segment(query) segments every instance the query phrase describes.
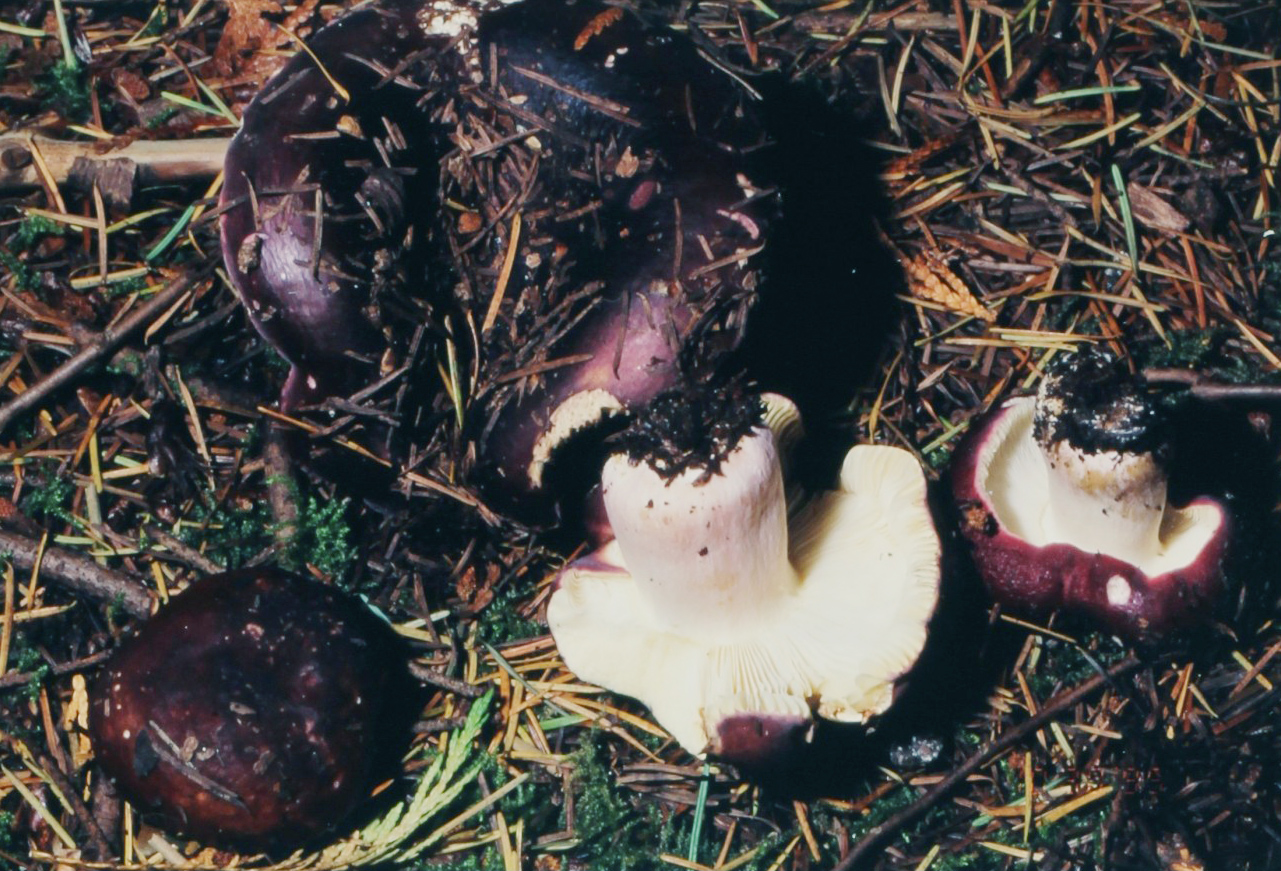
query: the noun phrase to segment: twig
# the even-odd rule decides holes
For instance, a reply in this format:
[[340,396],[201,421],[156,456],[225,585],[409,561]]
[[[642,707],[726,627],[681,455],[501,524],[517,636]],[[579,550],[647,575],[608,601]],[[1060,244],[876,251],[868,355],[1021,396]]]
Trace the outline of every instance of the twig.
[[153,551],[153,555],[159,557],[171,556],[189,566],[207,574],[221,573],[225,568],[210,560],[198,551],[164,530],[154,525],[148,525],[145,530],[147,536],[154,539],[164,547],[167,553]]
[[416,678],[422,681],[453,692],[459,695],[469,698],[479,698],[485,691],[479,687],[445,675],[416,662],[410,661],[410,673]]
[[122,832],[123,812],[122,802],[111,777],[102,776],[92,777],[90,786],[91,792],[89,800],[92,811],[100,830],[106,833]]
[[1138,668],[1142,664],[1139,658],[1131,656],[1112,666],[1105,674],[1097,675],[1077,687],[1050,700],[1033,716],[1006,731],[986,748],[969,758],[911,804],[868,832],[841,860],[831,871],[852,871],[889,837],[933,807],[973,773],[1041,727],[1063,711],[1075,705],[1118,678]]
[[72,357],[37,383],[31,386],[0,409],[0,433],[21,415],[29,411],[55,391],[65,386],[93,366],[111,354],[134,332],[149,324],[204,276],[202,272],[185,274],[167,284],[148,301],[114,327],[109,327]]
[[68,774],[58,767],[56,761],[47,754],[42,752],[36,747],[31,748],[37,762],[65,799],[69,807],[88,837],[93,854],[88,858],[106,861],[111,859],[114,853],[103,831],[81,796],[81,791],[70,780]]
[[[47,547],[41,559],[41,577],[55,581],[68,590],[106,604],[118,603],[132,616],[145,617],[151,612],[152,595],[140,582],[125,574],[99,565],[89,558],[57,547]],[[0,554],[8,554],[16,568],[28,570],[34,565],[39,549],[38,541],[0,529]]]
[[437,718],[421,721],[415,724],[412,731],[416,734],[431,734],[456,730],[465,724],[467,719],[465,715],[452,716],[454,717]]
[[[110,651],[102,651],[68,662],[49,666],[49,675],[58,676],[70,673],[87,670],[104,662],[110,655]],[[10,671],[0,676],[0,691],[6,690],[25,685],[38,676],[38,674]]]
[[1150,368],[1143,370],[1142,375],[1147,383],[1155,385],[1174,385],[1186,387],[1188,395],[1199,400],[1211,402],[1218,401],[1237,402],[1271,406],[1281,404],[1281,384],[1235,384],[1210,381],[1194,370],[1171,368]]
[[293,467],[284,431],[278,425],[268,425],[263,451],[263,461],[266,472],[269,505],[275,520],[274,537],[278,547],[285,550],[291,547],[298,532],[298,518],[299,514],[296,482],[293,475]]
[[0,135],[0,193],[40,186],[42,182],[31,154],[33,142],[44,159],[55,182],[61,184],[77,178],[92,179],[95,170],[113,162],[128,161],[135,184],[151,184],[199,180],[214,177],[222,168],[230,138],[157,141],[139,140],[111,150],[104,149],[102,143],[66,141],[27,134]]

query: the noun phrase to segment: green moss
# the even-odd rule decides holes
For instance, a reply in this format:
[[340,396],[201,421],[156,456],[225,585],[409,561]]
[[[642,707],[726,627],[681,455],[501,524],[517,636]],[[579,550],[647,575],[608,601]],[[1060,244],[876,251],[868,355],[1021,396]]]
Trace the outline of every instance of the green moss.
[[50,667],[37,649],[21,642],[21,636],[15,633],[15,643],[10,653],[10,666],[15,672],[28,673],[32,676],[18,693],[29,703],[38,699],[41,688],[50,671]]
[[45,236],[59,236],[68,234],[71,228],[66,224],[51,219],[42,215],[28,215],[17,226],[9,241],[10,249],[27,251]]
[[940,445],[924,454],[924,460],[929,469],[936,471],[941,471],[948,465],[953,451],[954,445],[950,443]]
[[328,576],[341,580],[349,575],[357,555],[357,549],[352,543],[352,534],[346,515],[350,499],[320,499],[310,495],[301,506],[296,524],[296,531],[280,561],[289,568],[300,569],[307,565],[313,566]]
[[186,543],[203,551],[208,558],[228,569],[238,568],[273,542],[271,531],[274,521],[265,500],[255,500],[247,509],[239,510],[225,507],[209,508],[202,500],[193,506],[188,518],[190,522],[179,529],[178,537]]
[[500,589],[493,600],[483,611],[479,619],[478,630],[480,639],[494,646],[542,635],[545,631],[544,627],[536,621],[521,616],[519,608],[528,594],[525,584],[509,583]]
[[111,358],[106,366],[107,371],[114,374],[122,374],[140,378],[145,370],[145,360],[142,354],[127,348]]
[[19,288],[25,290],[34,290],[38,283],[38,274],[24,262],[20,260],[8,250],[0,249],[0,271],[13,275]]
[[163,108],[153,116],[147,120],[146,125],[147,129],[154,130],[161,127],[179,113],[179,109],[175,106],[168,106]]
[[482,852],[467,852],[457,857],[452,857],[442,861],[434,859],[430,862],[418,866],[421,871],[504,871],[504,865],[501,853],[493,847],[486,847]]
[[[179,537],[192,547],[201,548],[207,557],[227,569],[236,569],[274,543],[280,528],[266,499],[255,499],[245,508],[209,507],[211,499],[207,497],[196,502],[179,532]],[[292,537],[277,555],[276,562],[287,570],[300,571],[309,565],[340,582],[349,575],[358,553],[346,515],[350,503],[349,499],[326,499],[315,496],[302,497],[295,495],[299,510]]]
[[1155,342],[1139,351],[1140,365],[1144,367],[1164,367],[1193,368],[1203,366],[1210,355],[1216,351],[1222,341],[1222,331],[1216,328],[1203,330],[1197,329],[1179,330],[1168,332],[1169,345],[1162,342]]
[[1100,669],[1105,669],[1125,656],[1124,648],[1101,633],[1092,633],[1084,638],[1079,645],[1048,638],[1043,641],[1040,656],[1035,669],[1025,674],[1030,688],[1038,698],[1046,698],[1064,687],[1074,686],[1098,674]]
[[150,17],[139,35],[141,37],[158,36],[163,35],[170,20],[168,9],[164,3],[157,3]]
[[39,284],[40,273],[17,255],[31,249],[42,237],[66,235],[72,229],[67,225],[42,216],[30,215],[21,220],[8,238],[7,243],[0,251],[0,272],[13,275],[18,286],[25,290],[34,290]]
[[16,835],[17,824],[15,815],[8,811],[0,811],[0,871],[15,871],[21,867],[3,856],[10,855],[16,856],[25,853],[26,845],[21,842]]
[[[1171,331],[1167,334],[1169,344],[1155,339],[1134,348],[1133,353],[1141,368],[1173,368],[1198,370],[1218,380],[1239,383],[1257,382],[1266,379],[1267,373],[1255,360],[1254,355],[1224,353],[1224,345],[1237,333],[1221,326],[1205,329],[1192,329]],[[1266,325],[1267,301],[1262,299],[1260,305]]]
[[582,747],[571,756],[574,767],[572,782],[575,796],[574,833],[580,844],[573,854],[585,867],[623,871],[655,871],[666,866],[656,857],[662,852],[680,852],[677,834],[670,822],[663,819],[657,807],[649,802],[634,804],[616,787],[608,760],[608,751],[603,734],[593,730],[585,735]]
[[54,64],[45,75],[40,78],[39,84],[42,94],[48,101],[66,120],[81,121],[87,117],[90,106],[88,82],[84,67],[77,62],[63,60]]
[[67,478],[57,475],[55,470],[50,468],[43,484],[28,490],[21,500],[22,511],[34,520],[54,520],[70,523],[74,522],[69,507],[75,492],[75,485]]
[[141,291],[146,288],[148,283],[145,276],[138,276],[109,283],[103,286],[101,292],[106,299],[114,299],[132,294]]

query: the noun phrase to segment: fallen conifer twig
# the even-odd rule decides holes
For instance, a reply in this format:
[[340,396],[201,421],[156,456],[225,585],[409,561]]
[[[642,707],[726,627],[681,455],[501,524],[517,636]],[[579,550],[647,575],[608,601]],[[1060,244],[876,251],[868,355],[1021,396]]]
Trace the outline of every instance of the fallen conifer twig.
[[969,758],[905,808],[873,828],[833,867],[832,871],[853,871],[891,836],[936,805],[975,772],[1040,728],[1055,717],[1121,677],[1137,669],[1143,663],[1137,656],[1129,656],[1073,689],[1063,693],[1047,702],[1038,712],[1019,724],[1010,728],[988,746]]
[[31,749],[36,762],[40,766],[48,780],[61,794],[61,798],[65,800],[67,808],[80,824],[88,840],[88,855],[90,859],[109,861],[113,855],[113,851],[105,834],[83,798],[80,791],[55,759],[37,746]]
[[215,574],[224,571],[223,567],[210,560],[197,550],[191,547],[178,538],[158,526],[153,524],[146,527],[145,531],[148,536],[163,546],[164,550],[156,555],[163,556],[167,555],[205,574]]
[[1195,370],[1170,368],[1148,368],[1141,373],[1148,384],[1159,386],[1185,386],[1189,396],[1202,401],[1211,402],[1221,401],[1270,406],[1281,404],[1281,384],[1247,383],[1234,383],[1211,380]]
[[63,364],[0,408],[0,434],[16,419],[29,411],[55,391],[67,385],[85,371],[113,353],[131,334],[149,324],[184,294],[193,288],[205,276],[202,270],[198,273],[186,273],[169,282],[148,300],[116,326],[109,327]]
[[485,690],[481,687],[446,675],[441,672],[415,661],[410,661],[410,673],[421,681],[455,693],[467,698],[477,698],[484,694]]
[[38,541],[0,529],[0,554],[7,554],[16,568],[30,571],[39,555],[42,578],[55,581],[65,589],[105,604],[117,603],[132,616],[141,618],[150,615],[153,599],[147,588],[129,575],[99,565],[91,559],[61,548],[48,546],[41,555]]
[[[68,662],[49,665],[47,675],[55,677],[89,670],[94,668],[107,660],[110,655],[110,651],[100,651],[93,654]],[[40,672],[26,672],[11,670],[0,676],[0,692],[27,685],[32,681],[40,678]]]
[[[230,141],[228,137],[179,140],[136,140],[118,148],[104,148],[104,143],[61,140],[27,133],[14,133],[0,136],[0,192],[40,187],[49,180],[42,175],[35,152],[43,160],[52,181],[86,190],[98,179],[106,197],[111,187],[113,196],[127,195],[138,185],[184,182],[212,178],[221,171],[225,153]],[[117,180],[107,184],[104,173]]]

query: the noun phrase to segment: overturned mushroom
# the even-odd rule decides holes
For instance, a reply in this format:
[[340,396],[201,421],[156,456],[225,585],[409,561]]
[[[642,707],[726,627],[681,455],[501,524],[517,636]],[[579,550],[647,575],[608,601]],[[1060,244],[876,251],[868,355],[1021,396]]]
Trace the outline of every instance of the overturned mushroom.
[[1167,502],[1165,420],[1153,400],[1109,358],[1089,350],[1070,357],[1047,372],[1036,396],[1010,399],[974,427],[955,456],[951,483],[962,514],[962,532],[972,545],[978,570],[997,601],[1010,607],[1040,613],[1062,606],[1088,613],[1115,631],[1132,636],[1155,634],[1202,619],[1225,584],[1224,567],[1230,528],[1228,513],[1218,500],[1199,497],[1182,509]]
[[281,849],[298,845],[340,823],[368,795],[377,778],[388,776],[407,735],[407,659],[393,630],[360,601],[316,581],[269,570],[245,570],[202,578],[160,611],[117,649],[100,679],[91,708],[90,726],[96,758],[129,800],[167,827],[210,842],[250,849]]
[[[691,414],[680,409],[683,399],[664,396],[642,414],[643,423],[626,450],[608,459],[603,474],[605,508],[616,540],[564,569],[548,605],[548,621],[565,663],[582,678],[643,701],[684,749],[747,764],[764,763],[807,735],[815,715],[843,722],[862,722],[889,707],[896,686],[920,654],[939,591],[939,544],[927,505],[924,475],[909,452],[883,446],[857,446],[846,455],[838,491],[819,494],[789,517],[774,430],[762,425],[758,406],[712,403]],[[780,432],[788,425],[789,415],[770,415]]]
[[760,258],[779,200],[758,170],[758,153],[769,144],[751,91],[705,60],[688,38],[601,3],[529,0],[479,13],[445,3],[387,0],[354,11],[319,32],[250,105],[227,160],[222,239],[227,269],[257,328],[294,366],[281,400],[287,408],[350,390],[407,359],[422,327],[454,353],[468,412],[464,434],[477,444],[478,477],[505,508],[546,517],[546,466],[566,436],[689,378],[713,373],[739,343],[760,283]]

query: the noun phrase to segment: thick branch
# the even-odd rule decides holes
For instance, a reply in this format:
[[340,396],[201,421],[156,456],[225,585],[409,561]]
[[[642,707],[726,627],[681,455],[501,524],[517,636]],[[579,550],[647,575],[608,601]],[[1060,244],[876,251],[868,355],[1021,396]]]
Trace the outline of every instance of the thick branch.
[[[128,575],[99,565],[91,559],[61,548],[51,546],[46,548],[41,561],[41,577],[56,582],[66,589],[105,604],[119,603],[124,610],[134,617],[146,617],[152,610],[152,596],[146,587]],[[35,562],[39,549],[38,541],[0,529],[0,554],[8,554],[16,568],[29,571]]]
[[1215,382],[1193,370],[1172,368],[1151,368],[1143,370],[1142,374],[1147,383],[1155,385],[1173,385],[1186,387],[1190,397],[1209,402],[1232,402],[1264,408],[1274,408],[1281,403],[1281,384]]
[[112,164],[127,168],[135,185],[181,182],[212,178],[221,170],[230,138],[153,141],[137,140],[119,148],[104,150],[102,143],[66,141],[22,133],[0,136],[0,192],[39,187],[44,183],[32,153],[33,147],[39,151],[56,183],[62,184],[79,180],[92,182],[97,170]]

